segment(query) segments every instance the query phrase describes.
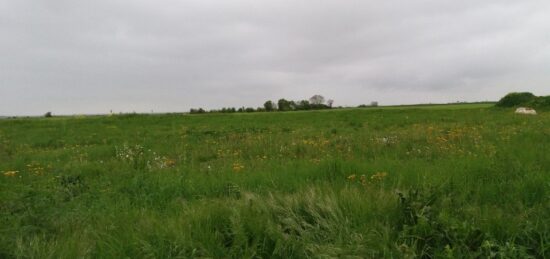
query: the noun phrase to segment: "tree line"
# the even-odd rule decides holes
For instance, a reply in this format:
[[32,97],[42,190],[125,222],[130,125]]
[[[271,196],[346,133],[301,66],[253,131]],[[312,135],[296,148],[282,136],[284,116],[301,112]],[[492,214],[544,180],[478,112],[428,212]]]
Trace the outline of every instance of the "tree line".
[[252,107],[242,107],[238,108],[232,107],[226,107],[219,109],[214,109],[208,111],[202,108],[192,108],[190,111],[191,114],[209,113],[229,113],[262,112],[289,111],[312,110],[332,109],[334,101],[331,99],[326,100],[323,96],[319,95],[315,95],[307,100],[294,101],[292,100],[280,99],[276,102],[269,100],[264,103],[263,107],[254,108]]

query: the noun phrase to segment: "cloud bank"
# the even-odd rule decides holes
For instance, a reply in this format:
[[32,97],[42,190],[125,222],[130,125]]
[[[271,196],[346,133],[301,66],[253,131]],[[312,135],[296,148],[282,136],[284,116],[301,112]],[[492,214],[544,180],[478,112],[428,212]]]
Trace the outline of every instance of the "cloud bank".
[[335,105],[355,105],[376,100],[383,104],[496,100],[508,92],[526,90],[542,95],[550,92],[550,2],[541,0],[525,1],[453,1],[449,0],[387,1],[328,1],[270,1],[215,1],[211,0],[183,1],[104,0],[90,1],[58,0],[46,1],[0,0],[0,114],[9,115],[39,114],[49,111],[60,114],[123,112],[150,112],[185,111],[192,107],[218,108],[225,106],[261,106],[266,99],[304,99],[314,94],[321,94],[335,100]]

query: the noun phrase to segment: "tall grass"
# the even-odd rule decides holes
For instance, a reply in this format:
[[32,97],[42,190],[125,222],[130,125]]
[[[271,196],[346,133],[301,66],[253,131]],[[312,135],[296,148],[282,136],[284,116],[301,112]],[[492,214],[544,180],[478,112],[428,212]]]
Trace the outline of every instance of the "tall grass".
[[216,258],[401,257],[442,258],[480,257],[499,258],[549,257],[550,225],[550,115],[545,113],[530,117],[514,116],[513,111],[487,108],[453,109],[396,109],[321,111],[317,112],[210,115],[121,116],[7,120],[0,122],[0,241],[0,257],[11,258],[140,257],[163,258],[212,257]]

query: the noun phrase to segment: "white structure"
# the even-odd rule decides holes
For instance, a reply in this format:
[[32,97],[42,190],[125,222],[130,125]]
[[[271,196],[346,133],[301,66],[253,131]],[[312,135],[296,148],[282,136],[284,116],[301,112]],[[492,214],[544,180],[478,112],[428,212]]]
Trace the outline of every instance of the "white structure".
[[538,113],[533,109],[524,107],[520,107],[516,109],[515,113],[518,114],[537,115],[536,114]]

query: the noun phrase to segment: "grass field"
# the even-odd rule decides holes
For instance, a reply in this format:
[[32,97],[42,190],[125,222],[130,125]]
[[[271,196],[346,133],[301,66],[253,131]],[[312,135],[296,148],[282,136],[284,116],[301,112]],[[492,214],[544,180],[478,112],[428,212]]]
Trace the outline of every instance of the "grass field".
[[132,115],[1,120],[0,128],[0,258],[168,258],[172,257],[253,258],[326,258],[334,257],[363,258],[457,258],[470,257],[493,258],[550,258],[550,112],[544,112],[536,116],[518,116],[508,109],[496,109],[484,104],[422,108],[356,109],[329,111],[188,115]]

